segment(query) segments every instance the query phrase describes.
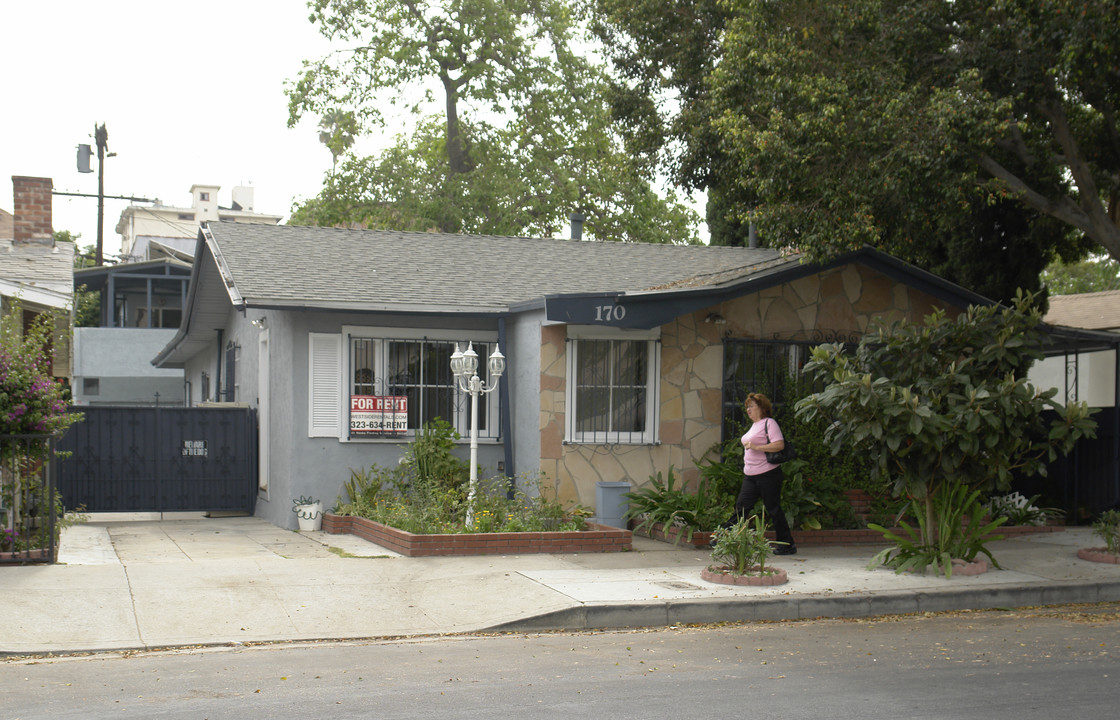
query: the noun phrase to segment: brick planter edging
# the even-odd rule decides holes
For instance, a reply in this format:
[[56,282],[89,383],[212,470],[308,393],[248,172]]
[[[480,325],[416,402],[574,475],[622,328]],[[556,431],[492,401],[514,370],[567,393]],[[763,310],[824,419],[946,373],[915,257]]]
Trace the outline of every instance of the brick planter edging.
[[414,534],[359,517],[335,515],[331,513],[323,513],[322,530],[330,534],[352,534],[408,557],[519,554],[604,552],[629,551],[632,547],[632,531],[587,522],[588,531],[441,534]]
[[1096,547],[1092,548],[1082,548],[1077,551],[1077,557],[1084,560],[1095,562],[1114,564],[1120,564],[1120,555],[1112,554],[1108,552],[1106,547]]
[[788,583],[788,575],[785,570],[771,566],[769,575],[736,575],[726,572],[726,567],[708,566],[701,571],[701,579],[709,582],[728,585],[743,586],[772,586]]
[[[802,545],[888,544],[881,532],[864,528],[860,529],[803,530],[792,530],[795,544]],[[1061,526],[1012,526],[997,528],[992,535],[1001,535],[1006,539],[1042,533],[1062,532],[1065,528]],[[671,543],[676,542],[680,532],[680,528],[671,528],[666,532],[661,524],[654,524],[649,531],[640,531],[636,534]],[[691,542],[687,542],[682,538],[677,544],[701,548],[706,548],[712,536],[711,532],[697,531],[692,534]],[[903,528],[892,528],[895,533],[904,533]],[[767,535],[772,541],[775,537],[772,530]]]

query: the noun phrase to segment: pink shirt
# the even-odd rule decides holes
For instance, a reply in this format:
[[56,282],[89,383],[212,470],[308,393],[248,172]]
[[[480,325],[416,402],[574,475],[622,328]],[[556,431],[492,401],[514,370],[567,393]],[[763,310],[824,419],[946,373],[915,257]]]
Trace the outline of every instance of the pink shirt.
[[741,442],[744,447],[744,475],[759,475],[781,466],[767,462],[765,452],[755,449],[746,449],[748,441],[755,446],[768,444],[780,440],[784,441],[784,437],[776,421],[771,418],[765,418],[752,424],[751,428],[742,436]]

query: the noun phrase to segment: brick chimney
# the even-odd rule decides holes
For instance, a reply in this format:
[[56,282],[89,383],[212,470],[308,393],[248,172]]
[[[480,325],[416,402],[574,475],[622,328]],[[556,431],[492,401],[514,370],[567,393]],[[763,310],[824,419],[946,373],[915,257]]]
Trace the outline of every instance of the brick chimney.
[[32,243],[48,245],[53,244],[52,195],[53,184],[52,179],[35,177],[13,176],[13,236],[15,244]]

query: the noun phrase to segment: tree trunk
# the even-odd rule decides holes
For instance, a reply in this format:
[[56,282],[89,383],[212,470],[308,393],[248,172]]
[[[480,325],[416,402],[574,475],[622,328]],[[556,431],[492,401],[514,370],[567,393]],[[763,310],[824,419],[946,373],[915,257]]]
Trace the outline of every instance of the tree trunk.
[[440,76],[445,90],[446,138],[446,145],[449,164],[448,169],[448,177],[466,173],[473,169],[469,159],[467,144],[462,132],[457,112],[458,93],[456,84],[446,72],[441,72]]

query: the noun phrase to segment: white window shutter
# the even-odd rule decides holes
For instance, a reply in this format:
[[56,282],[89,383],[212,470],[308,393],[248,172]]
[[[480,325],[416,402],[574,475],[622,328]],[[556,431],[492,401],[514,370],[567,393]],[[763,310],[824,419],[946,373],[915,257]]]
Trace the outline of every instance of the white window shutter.
[[342,336],[338,334],[309,333],[309,437],[341,437],[343,400],[342,393]]

